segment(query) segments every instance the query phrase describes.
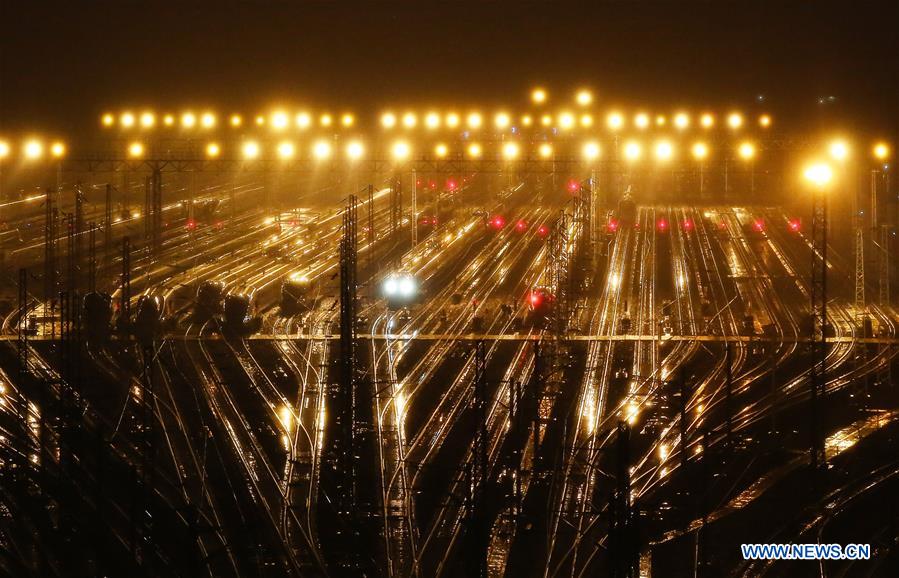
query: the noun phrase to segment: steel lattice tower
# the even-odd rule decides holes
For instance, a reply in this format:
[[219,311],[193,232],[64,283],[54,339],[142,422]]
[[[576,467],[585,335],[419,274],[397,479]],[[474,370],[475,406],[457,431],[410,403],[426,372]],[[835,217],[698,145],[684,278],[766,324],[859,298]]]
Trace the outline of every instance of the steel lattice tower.
[[810,297],[811,301],[811,351],[812,355],[810,377],[810,463],[814,470],[826,463],[826,458],[821,430],[819,411],[819,398],[824,395],[826,380],[827,289],[827,204],[822,191],[815,191],[813,199],[811,285]]

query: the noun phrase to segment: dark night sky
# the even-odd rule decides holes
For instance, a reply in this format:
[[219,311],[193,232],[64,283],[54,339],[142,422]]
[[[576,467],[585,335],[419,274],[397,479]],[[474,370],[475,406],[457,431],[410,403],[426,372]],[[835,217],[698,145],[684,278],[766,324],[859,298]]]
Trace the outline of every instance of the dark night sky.
[[0,130],[33,127],[67,133],[94,126],[101,110],[129,107],[210,107],[221,111],[242,110],[251,113],[276,102],[323,104],[360,110],[392,103],[429,104],[523,104],[528,87],[539,81],[557,95],[585,83],[592,86],[605,103],[695,107],[745,105],[759,92],[768,96],[767,107],[776,113],[813,120],[822,114],[814,98],[829,93],[841,98],[833,111],[897,127],[899,98],[899,2],[672,2],[556,3],[384,2],[347,4],[284,2],[35,2],[0,0]]

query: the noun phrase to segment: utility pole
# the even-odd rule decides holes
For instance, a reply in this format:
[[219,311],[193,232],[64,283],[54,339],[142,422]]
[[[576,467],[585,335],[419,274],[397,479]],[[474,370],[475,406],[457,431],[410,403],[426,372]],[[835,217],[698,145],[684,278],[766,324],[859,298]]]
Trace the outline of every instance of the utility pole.
[[130,261],[131,251],[130,238],[126,235],[122,240],[122,263],[120,293],[120,302],[118,324],[120,330],[127,332],[131,317],[131,294]]
[[468,470],[468,487],[469,491],[466,501],[467,531],[468,545],[465,558],[467,570],[466,575],[473,578],[488,578],[487,556],[489,543],[489,525],[486,516],[484,500],[488,477],[487,430],[486,353],[484,340],[477,340],[475,344],[475,358],[474,389],[472,399],[472,406],[475,422],[475,437],[472,450],[472,458]]
[[415,247],[418,242],[418,232],[417,209],[417,174],[414,169],[412,172],[412,184],[411,207],[412,214],[411,217],[412,241],[412,246]]
[[726,413],[726,443],[729,450],[732,449],[733,441],[732,437],[733,427],[733,407],[732,403],[733,387],[731,345],[729,341],[725,341],[726,388],[726,397],[725,401]]
[[355,516],[357,490],[356,485],[357,477],[355,456],[357,455],[356,438],[356,352],[357,286],[357,198],[351,194],[343,215],[343,234],[340,244],[340,393],[341,446],[338,460],[343,481],[339,507],[342,513]]
[[610,575],[614,578],[636,578],[639,574],[639,551],[637,539],[636,517],[631,499],[630,450],[630,427],[626,420],[618,422],[616,444],[616,485],[610,506],[609,550],[611,559],[611,570]]
[[812,319],[811,333],[812,345],[812,362],[810,376],[811,409],[810,414],[810,464],[814,470],[826,465],[826,457],[821,433],[819,399],[824,394],[826,381],[827,285],[827,203],[822,191],[814,190],[813,198],[811,293],[810,291]]

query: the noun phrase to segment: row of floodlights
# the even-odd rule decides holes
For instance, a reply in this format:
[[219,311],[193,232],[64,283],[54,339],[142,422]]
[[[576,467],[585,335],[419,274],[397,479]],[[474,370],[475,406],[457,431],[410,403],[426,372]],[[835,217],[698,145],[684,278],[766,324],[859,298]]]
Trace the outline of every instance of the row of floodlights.
[[[220,118],[213,112],[196,113],[187,111],[178,116],[171,114],[158,115],[150,110],[139,113],[126,111],[119,114],[106,113],[101,116],[101,125],[107,128],[118,126],[123,129],[150,129],[160,126],[174,128],[211,130],[218,126]],[[472,111],[463,116],[455,112],[443,113],[432,111],[421,114],[411,111],[400,113],[388,111],[380,115],[379,123],[385,129],[422,127],[433,130],[441,128],[477,130],[485,127],[486,120],[482,112]],[[589,112],[560,111],[555,115],[547,113],[514,115],[501,111],[493,114],[493,126],[500,131],[537,126],[571,131],[577,127],[590,128],[595,125],[594,115]],[[252,121],[257,126],[266,126],[276,131],[294,128],[302,130],[318,127],[354,127],[356,116],[349,112],[336,116],[326,112],[316,116],[309,112],[289,113],[285,111],[276,111],[266,115],[257,115]],[[664,128],[671,126],[678,130],[687,130],[694,122],[706,130],[716,126],[716,116],[711,113],[704,113],[695,118],[682,111],[670,116],[662,114],[653,115],[638,111],[630,121],[636,129],[647,129],[653,126]],[[626,127],[629,119],[620,111],[610,111],[605,118],[606,126],[615,132]],[[726,115],[725,124],[734,131],[744,126],[746,119],[741,112],[732,112]],[[231,114],[226,123],[233,128],[244,127],[245,119],[241,114]],[[763,114],[757,120],[759,127],[768,128],[772,123],[771,115]]]
[[[28,139],[21,146],[21,156],[28,160],[36,160],[46,157],[61,159],[66,155],[67,147],[62,141],[45,142],[39,139]],[[665,161],[674,159],[677,146],[669,140],[661,139],[652,144],[651,152],[658,161]],[[526,154],[521,143],[511,141],[498,144],[497,154],[505,160],[514,161]],[[827,150],[832,160],[843,161],[851,155],[851,145],[843,139],[834,139],[828,143]],[[302,151],[293,141],[285,140],[275,144],[272,152],[278,158],[287,160],[300,156]],[[622,143],[621,151],[625,160],[638,162],[644,155],[644,144],[636,140],[629,140]],[[264,151],[259,142],[247,139],[239,145],[239,156],[247,161],[261,158]],[[333,157],[335,145],[330,141],[322,139],[312,143],[310,153],[313,158],[324,160]],[[413,147],[408,141],[396,140],[390,147],[390,156],[398,162],[412,157]],[[343,146],[346,157],[351,160],[362,159],[365,154],[365,144],[359,140],[351,140]],[[753,142],[746,140],[737,144],[735,151],[739,158],[749,161],[757,156],[758,148]],[[597,141],[586,141],[581,148],[581,154],[584,160],[590,161],[600,158],[603,150]],[[689,151],[693,158],[700,161],[710,156],[712,151],[707,143],[699,141],[692,144]],[[147,156],[148,148],[143,142],[134,141],[127,145],[127,156],[135,160]],[[475,141],[466,145],[462,152],[465,156],[475,159],[483,157],[486,153],[484,146]],[[533,152],[537,158],[549,160],[554,157],[554,146],[550,143],[545,142],[536,146]],[[877,142],[872,147],[872,154],[876,160],[885,161],[890,155],[890,147],[884,142]],[[224,147],[215,141],[205,144],[205,157],[212,159],[221,157],[225,152]],[[439,143],[433,146],[433,157],[446,158],[452,152],[447,144]],[[7,141],[0,139],[0,160],[10,157],[13,148]]]

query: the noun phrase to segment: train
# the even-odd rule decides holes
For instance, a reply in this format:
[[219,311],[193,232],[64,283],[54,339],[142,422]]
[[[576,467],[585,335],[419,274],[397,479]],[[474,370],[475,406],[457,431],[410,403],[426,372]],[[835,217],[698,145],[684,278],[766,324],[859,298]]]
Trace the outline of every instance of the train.
[[112,316],[112,298],[108,293],[95,291],[86,294],[83,299],[82,304],[82,309],[85,329],[89,340],[96,341],[108,338]]
[[142,295],[138,300],[132,326],[132,331],[139,343],[146,345],[150,345],[156,338],[161,333],[164,321],[165,301],[163,297],[159,296]]
[[199,321],[207,321],[218,315],[222,314],[223,310],[223,303],[225,288],[223,283],[216,281],[211,281],[207,280],[202,282],[198,288],[196,296],[194,315],[195,319]]
[[381,292],[386,301],[388,309],[393,310],[399,310],[413,305],[418,302],[419,296],[419,285],[417,280],[414,275],[408,272],[399,272],[387,276],[382,283]]
[[310,281],[305,275],[292,275],[284,280],[280,289],[280,300],[279,304],[280,310],[283,315],[294,315],[302,312],[307,311],[313,307],[314,301],[310,296]]
[[230,293],[224,297],[223,312],[223,327],[226,332],[237,334],[245,334],[252,333],[258,330],[261,325],[261,319],[256,316],[256,302],[253,294],[239,293]]

